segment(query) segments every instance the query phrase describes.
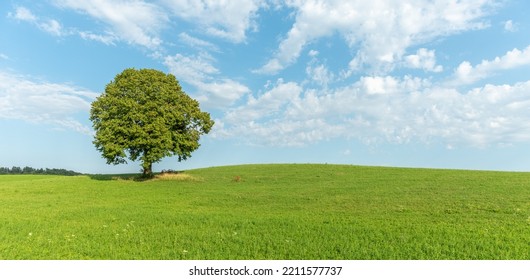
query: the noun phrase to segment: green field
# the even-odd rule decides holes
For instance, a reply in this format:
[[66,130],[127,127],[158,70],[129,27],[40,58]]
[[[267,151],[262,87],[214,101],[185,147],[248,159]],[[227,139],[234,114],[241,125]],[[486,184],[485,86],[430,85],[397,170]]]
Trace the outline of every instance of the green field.
[[0,259],[347,259],[530,259],[530,173],[491,172],[322,165],[293,164],[289,165],[250,165],[190,170],[174,178],[139,181],[109,176],[83,176],[69,177],[38,175],[0,175]]

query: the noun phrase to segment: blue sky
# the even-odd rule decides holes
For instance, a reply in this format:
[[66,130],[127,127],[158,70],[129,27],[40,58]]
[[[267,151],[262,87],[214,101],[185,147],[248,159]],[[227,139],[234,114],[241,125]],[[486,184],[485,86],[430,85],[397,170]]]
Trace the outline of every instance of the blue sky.
[[93,131],[88,117],[91,103],[117,74],[126,68],[154,68],[175,75],[187,93],[201,103],[202,109],[211,113],[216,122],[213,131],[201,139],[201,146],[187,162],[179,163],[176,158],[167,158],[154,166],[155,171],[163,169],[182,169],[246,163],[331,163],[369,165],[530,171],[530,32],[529,3],[523,0],[413,1],[323,1],[235,0],[231,1],[141,0],[74,0],[8,1],[0,3],[0,165],[65,168],[88,173],[139,172],[138,162],[110,167],[92,145]]

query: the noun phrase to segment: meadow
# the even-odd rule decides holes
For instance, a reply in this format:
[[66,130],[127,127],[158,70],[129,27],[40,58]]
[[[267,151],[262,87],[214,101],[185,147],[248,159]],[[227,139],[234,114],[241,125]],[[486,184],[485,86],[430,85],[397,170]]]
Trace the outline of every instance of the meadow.
[[192,170],[176,175],[141,182],[128,175],[101,175],[67,177],[46,175],[0,175],[0,259],[173,259],[339,259],[348,260],[371,259],[530,259],[530,173],[445,170],[351,166],[345,165],[278,164],[218,167]]

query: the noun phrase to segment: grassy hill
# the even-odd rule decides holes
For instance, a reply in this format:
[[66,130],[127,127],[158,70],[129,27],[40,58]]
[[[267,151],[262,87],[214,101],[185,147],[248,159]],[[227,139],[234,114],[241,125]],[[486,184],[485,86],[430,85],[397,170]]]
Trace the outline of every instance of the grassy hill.
[[279,164],[220,167],[192,170],[147,181],[134,181],[122,176],[82,176],[68,177],[37,175],[0,175],[0,259],[530,259],[530,173],[389,168],[334,165]]

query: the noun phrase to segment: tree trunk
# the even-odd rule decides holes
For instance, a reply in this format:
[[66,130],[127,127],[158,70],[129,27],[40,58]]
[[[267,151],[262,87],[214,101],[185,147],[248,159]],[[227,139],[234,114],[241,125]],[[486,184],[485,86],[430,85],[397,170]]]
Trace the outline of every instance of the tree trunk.
[[153,176],[152,171],[152,163],[144,163],[143,166],[143,177],[149,178]]

